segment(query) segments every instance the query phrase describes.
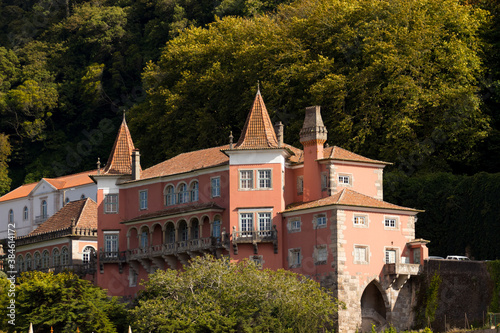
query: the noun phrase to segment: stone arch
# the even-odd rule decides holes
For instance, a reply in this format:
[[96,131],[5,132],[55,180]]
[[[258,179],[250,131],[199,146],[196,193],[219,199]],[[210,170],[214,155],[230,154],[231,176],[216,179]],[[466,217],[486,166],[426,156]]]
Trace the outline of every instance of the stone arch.
[[387,296],[383,289],[377,281],[375,279],[365,287],[361,297],[361,309],[362,321],[361,332],[370,332],[371,330],[372,324],[374,324],[377,330],[384,328],[387,322],[389,310]]
[[164,242],[166,244],[174,244],[176,241],[176,227],[173,221],[167,221],[164,226],[165,231]]
[[178,225],[177,236],[178,241],[187,241],[189,237],[188,230],[189,230],[188,227],[187,221],[184,219],[182,219],[178,221]]
[[190,228],[190,232],[189,239],[193,239],[192,240],[201,238],[200,237],[200,222],[198,218],[196,217],[192,217],[190,220],[189,224]]
[[127,233],[128,249],[133,250],[131,249],[135,249],[139,247],[139,243],[138,238],[139,232],[137,228],[138,227],[130,227]]
[[152,244],[150,245],[159,245],[163,244],[163,227],[160,223],[156,222],[151,226],[152,238]]

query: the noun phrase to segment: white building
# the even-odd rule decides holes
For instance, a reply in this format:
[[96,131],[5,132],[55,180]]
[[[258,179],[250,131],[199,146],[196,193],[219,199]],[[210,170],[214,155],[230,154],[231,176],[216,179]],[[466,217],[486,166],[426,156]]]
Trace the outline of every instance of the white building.
[[5,239],[8,235],[7,229],[9,223],[15,223],[14,228],[18,237],[27,235],[35,229],[39,225],[62,208],[65,203],[86,198],[90,198],[95,201],[97,192],[96,185],[88,175],[96,171],[85,171],[85,172],[54,178],[44,178],[38,182],[23,185],[6,194],[0,198],[0,239]]

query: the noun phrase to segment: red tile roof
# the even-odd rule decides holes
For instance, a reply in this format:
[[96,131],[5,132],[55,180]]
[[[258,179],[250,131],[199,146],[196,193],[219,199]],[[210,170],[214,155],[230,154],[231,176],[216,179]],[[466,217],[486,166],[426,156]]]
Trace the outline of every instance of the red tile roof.
[[125,114],[123,120],[119,129],[114,145],[112,149],[106,165],[102,173],[103,174],[132,174],[132,151],[135,149],[130,132],[125,119]]
[[27,237],[57,231],[62,229],[66,229],[72,226],[72,221],[74,218],[74,225],[78,228],[93,229],[97,229],[97,206],[96,202],[89,198],[80,200],[69,202],[55,214],[49,218],[28,235],[23,237]]
[[[42,178],[46,181],[53,186],[58,190],[70,188],[84,185],[93,183],[92,179],[88,176],[90,172],[91,173],[95,173],[95,171],[87,171],[79,173],[64,176],[56,178]],[[19,187],[6,194],[0,198],[0,202],[16,199],[22,198],[28,196],[31,192],[38,184],[39,182],[34,183],[26,184]]]
[[268,113],[260,92],[258,90],[252,108],[248,116],[241,135],[237,143],[234,147],[236,149],[250,149],[273,148],[278,148],[278,141]]
[[420,210],[399,206],[368,196],[352,190],[345,188],[331,196],[304,203],[295,203],[288,206],[284,212],[285,213],[301,210],[337,205],[358,207],[373,208],[396,210],[401,210],[413,212],[421,212]]
[[372,159],[359,155],[337,146],[329,147],[324,149],[324,159],[340,160],[345,161],[365,162],[379,164],[392,164],[390,163]]
[[163,162],[144,170],[141,175],[141,179],[144,179],[177,174],[227,164],[229,161],[229,157],[220,150],[229,149],[229,145],[223,146],[215,147],[191,152],[183,153]]
[[159,217],[164,217],[177,214],[181,214],[187,212],[191,213],[196,211],[205,210],[209,209],[222,212],[225,209],[213,202],[207,202],[205,203],[198,203],[172,207],[161,210],[143,214],[126,221],[122,222],[123,223],[133,222]]

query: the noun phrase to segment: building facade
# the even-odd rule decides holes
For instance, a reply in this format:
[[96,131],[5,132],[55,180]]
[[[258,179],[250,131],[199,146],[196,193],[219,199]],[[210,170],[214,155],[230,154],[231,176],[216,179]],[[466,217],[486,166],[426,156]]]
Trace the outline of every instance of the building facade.
[[16,238],[16,264],[18,273],[33,270],[58,273],[67,270],[74,272],[82,278],[93,280],[96,272],[97,234],[97,206],[94,200],[88,198],[69,202],[56,213],[41,224],[33,231],[27,235]]
[[140,155],[134,144],[124,118],[105,168],[91,176],[97,185],[99,269],[96,282],[112,295],[133,297],[140,289],[138,282],[157,269],[180,269],[194,256],[210,253],[216,256],[228,256],[235,261],[248,259],[265,268],[275,269],[284,268],[313,278],[332,290],[337,298],[347,306],[339,312],[338,323],[340,332],[352,332],[370,329],[372,322],[380,328],[390,324],[405,329],[411,324],[411,305],[414,294],[410,276],[416,275],[428,254],[425,241],[415,239],[416,209],[397,206],[383,201],[383,169],[388,163],[360,156],[339,147],[326,145],[327,133],[318,106],[307,108],[303,127],[299,134],[303,149],[283,143],[283,127],[280,123],[273,127],[262,97],[258,91],[238,142],[234,143],[231,135],[228,145],[184,153],[144,170],[140,167]]
[[23,185],[6,194],[0,198],[0,239],[7,239],[7,223],[14,223],[17,236],[23,236],[27,235],[62,208],[68,202],[87,198],[91,198],[95,201],[97,192],[95,183],[87,176],[94,171],[88,171],[80,173],[54,178],[44,178],[38,182]]

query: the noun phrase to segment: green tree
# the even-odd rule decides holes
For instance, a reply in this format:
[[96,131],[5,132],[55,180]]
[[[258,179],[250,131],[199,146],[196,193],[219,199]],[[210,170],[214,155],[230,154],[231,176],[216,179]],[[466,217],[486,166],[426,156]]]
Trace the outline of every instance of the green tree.
[[331,331],[333,317],[337,310],[337,304],[326,290],[321,289],[318,283],[314,281],[285,270],[260,270],[251,262],[230,263],[229,258],[219,259],[207,256],[194,258],[184,271],[170,270],[155,272],[145,284],[145,289],[140,295],[136,306],[131,312],[135,326],[134,331],[143,332],[301,332]]
[[[152,134],[147,136],[136,135],[139,147],[154,159],[150,163],[189,149],[225,143],[230,130],[238,136],[254,94],[257,80],[261,80],[263,94],[272,118],[283,121],[287,129],[285,135],[288,142],[299,146],[297,134],[302,122],[304,106],[322,104],[324,121],[328,128],[330,142],[369,156],[398,162],[406,172],[422,169],[450,170],[454,164],[475,160],[477,144],[489,134],[489,117],[481,112],[478,81],[482,74],[479,31],[486,18],[485,11],[450,0],[387,1],[303,0],[278,8],[277,13],[249,18],[226,17],[203,28],[191,27],[166,44],[159,61],[148,65],[143,76],[148,98],[132,112],[131,126],[134,132]],[[162,146],[163,151],[154,153],[151,148],[158,139],[176,144]]]
[[11,180],[8,175],[8,159],[11,153],[11,146],[8,139],[6,135],[0,133],[0,196],[8,192],[10,189]]
[[[7,324],[6,307],[9,300],[6,290],[2,290],[0,298],[2,305],[2,329],[12,333],[16,330],[26,332],[31,322],[37,331],[49,332],[52,326],[56,332],[75,332],[78,326],[81,332],[117,332],[117,328],[121,333],[125,328],[124,321],[126,317],[124,306],[115,298],[108,298],[104,290],[93,285],[88,281],[80,279],[72,273],[55,274],[34,271],[25,273],[18,279],[16,289],[16,327]],[[0,288],[6,288],[9,283],[1,283]]]

